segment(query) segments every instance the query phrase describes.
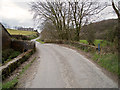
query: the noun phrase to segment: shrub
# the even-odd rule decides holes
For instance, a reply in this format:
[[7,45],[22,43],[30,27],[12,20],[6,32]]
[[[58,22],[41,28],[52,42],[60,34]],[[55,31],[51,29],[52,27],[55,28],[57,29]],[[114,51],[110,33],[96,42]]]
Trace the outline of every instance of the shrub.
[[19,51],[14,51],[9,57],[8,59],[12,59],[18,56],[20,53]]
[[38,37],[38,35],[31,35],[27,36],[28,38],[28,40],[30,40],[34,39]]
[[2,62],[3,64],[5,60],[6,61],[10,55],[14,50],[12,49],[7,49],[3,51],[2,52]]
[[3,51],[2,52],[2,64],[3,64],[8,61],[18,56],[21,52],[17,51],[15,51],[12,49],[7,49]]

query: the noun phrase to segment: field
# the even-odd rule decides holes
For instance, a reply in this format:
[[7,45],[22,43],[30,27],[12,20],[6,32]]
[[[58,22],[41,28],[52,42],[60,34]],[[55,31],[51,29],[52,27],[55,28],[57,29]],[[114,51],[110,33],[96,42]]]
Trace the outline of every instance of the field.
[[36,35],[37,32],[31,31],[25,31],[19,30],[7,29],[8,32],[12,35]]
[[[108,46],[109,44],[109,46],[113,45],[113,44],[105,40],[100,40],[96,39],[94,42],[94,43],[97,47],[99,43],[101,47],[102,46],[105,47],[103,46]],[[80,43],[87,44],[88,44],[87,40],[80,40]]]

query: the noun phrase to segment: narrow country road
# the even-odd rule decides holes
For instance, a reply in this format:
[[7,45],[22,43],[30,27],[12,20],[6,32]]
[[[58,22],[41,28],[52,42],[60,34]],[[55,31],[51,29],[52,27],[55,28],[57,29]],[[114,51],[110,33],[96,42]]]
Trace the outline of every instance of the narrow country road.
[[31,80],[30,84],[25,87],[27,88],[64,88],[117,88],[117,84],[114,82],[101,71],[97,66],[74,50],[68,48],[53,44],[41,44],[37,42],[36,41],[36,45],[40,58],[37,60],[40,60],[40,62],[37,67],[37,72],[33,80]]

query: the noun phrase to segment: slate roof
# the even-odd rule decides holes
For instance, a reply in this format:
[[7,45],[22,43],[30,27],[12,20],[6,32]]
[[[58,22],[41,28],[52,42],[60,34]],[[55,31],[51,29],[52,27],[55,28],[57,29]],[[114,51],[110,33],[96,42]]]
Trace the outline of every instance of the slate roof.
[[[4,26],[0,23],[0,26],[2,29],[3,30],[7,31],[5,32],[8,33],[9,36],[12,36],[10,34]],[[2,26],[3,27],[1,27],[1,26]]]

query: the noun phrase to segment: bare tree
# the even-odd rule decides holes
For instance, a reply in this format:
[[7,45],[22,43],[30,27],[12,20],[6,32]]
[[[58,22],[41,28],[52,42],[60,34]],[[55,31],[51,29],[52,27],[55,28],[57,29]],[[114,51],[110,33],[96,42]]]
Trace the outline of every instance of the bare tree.
[[112,6],[114,10],[118,17],[119,23],[120,21],[120,4],[119,6],[120,2],[118,2],[118,6],[116,6],[114,1],[112,0]]
[[94,42],[95,38],[95,34],[94,25],[93,26],[91,22],[88,27],[87,25],[87,30],[85,31],[88,31],[84,34],[86,34],[86,40],[88,41],[89,45],[91,45],[95,46]]
[[106,5],[102,5],[98,2],[96,2],[92,0],[74,0],[71,4],[73,16],[73,23],[76,29],[76,35],[75,40],[79,41],[79,36],[82,26],[83,26],[87,23],[89,22],[90,24],[89,20],[92,16],[99,13],[108,6]]
[[68,39],[66,40],[70,39],[71,35],[70,30],[71,23],[74,26],[75,30],[75,39],[73,39],[79,41],[79,36],[82,26],[86,24],[90,18],[92,16],[99,13],[99,12],[103,10],[106,6],[101,6],[99,3],[92,0],[79,0],[68,1],[62,2],[64,1],[56,0],[55,2],[51,2],[46,0],[46,2],[39,1],[37,2],[32,2],[31,5],[31,11],[35,12],[34,13],[34,19],[35,19],[39,21],[42,19],[45,20],[49,20],[53,23],[56,28],[57,32],[59,35],[59,39]]
[[120,43],[120,34],[119,36],[120,32],[120,1],[116,3],[118,3],[118,4],[117,6],[113,0],[112,1],[112,6],[118,18],[118,25],[115,31],[116,31],[117,34],[115,40],[116,38],[118,42],[118,46],[117,49],[118,47],[120,52],[120,47],[119,49]]
[[52,40],[57,39],[58,39],[58,35],[56,29],[52,23],[50,22],[52,21],[45,21],[42,23],[42,27],[41,38],[42,40],[47,39],[54,39]]
[[[118,17],[118,25],[116,29],[117,33],[116,37],[117,39],[117,45],[116,49],[118,50],[118,57],[120,55],[119,51],[120,53],[120,1],[118,2],[118,6],[116,6],[114,1],[112,0],[112,6],[114,10]],[[118,63],[118,68],[120,68],[120,59],[117,60],[119,60]],[[118,74],[119,80],[120,81],[120,70],[118,70],[119,76]],[[118,84],[120,88],[120,82],[118,83]]]

